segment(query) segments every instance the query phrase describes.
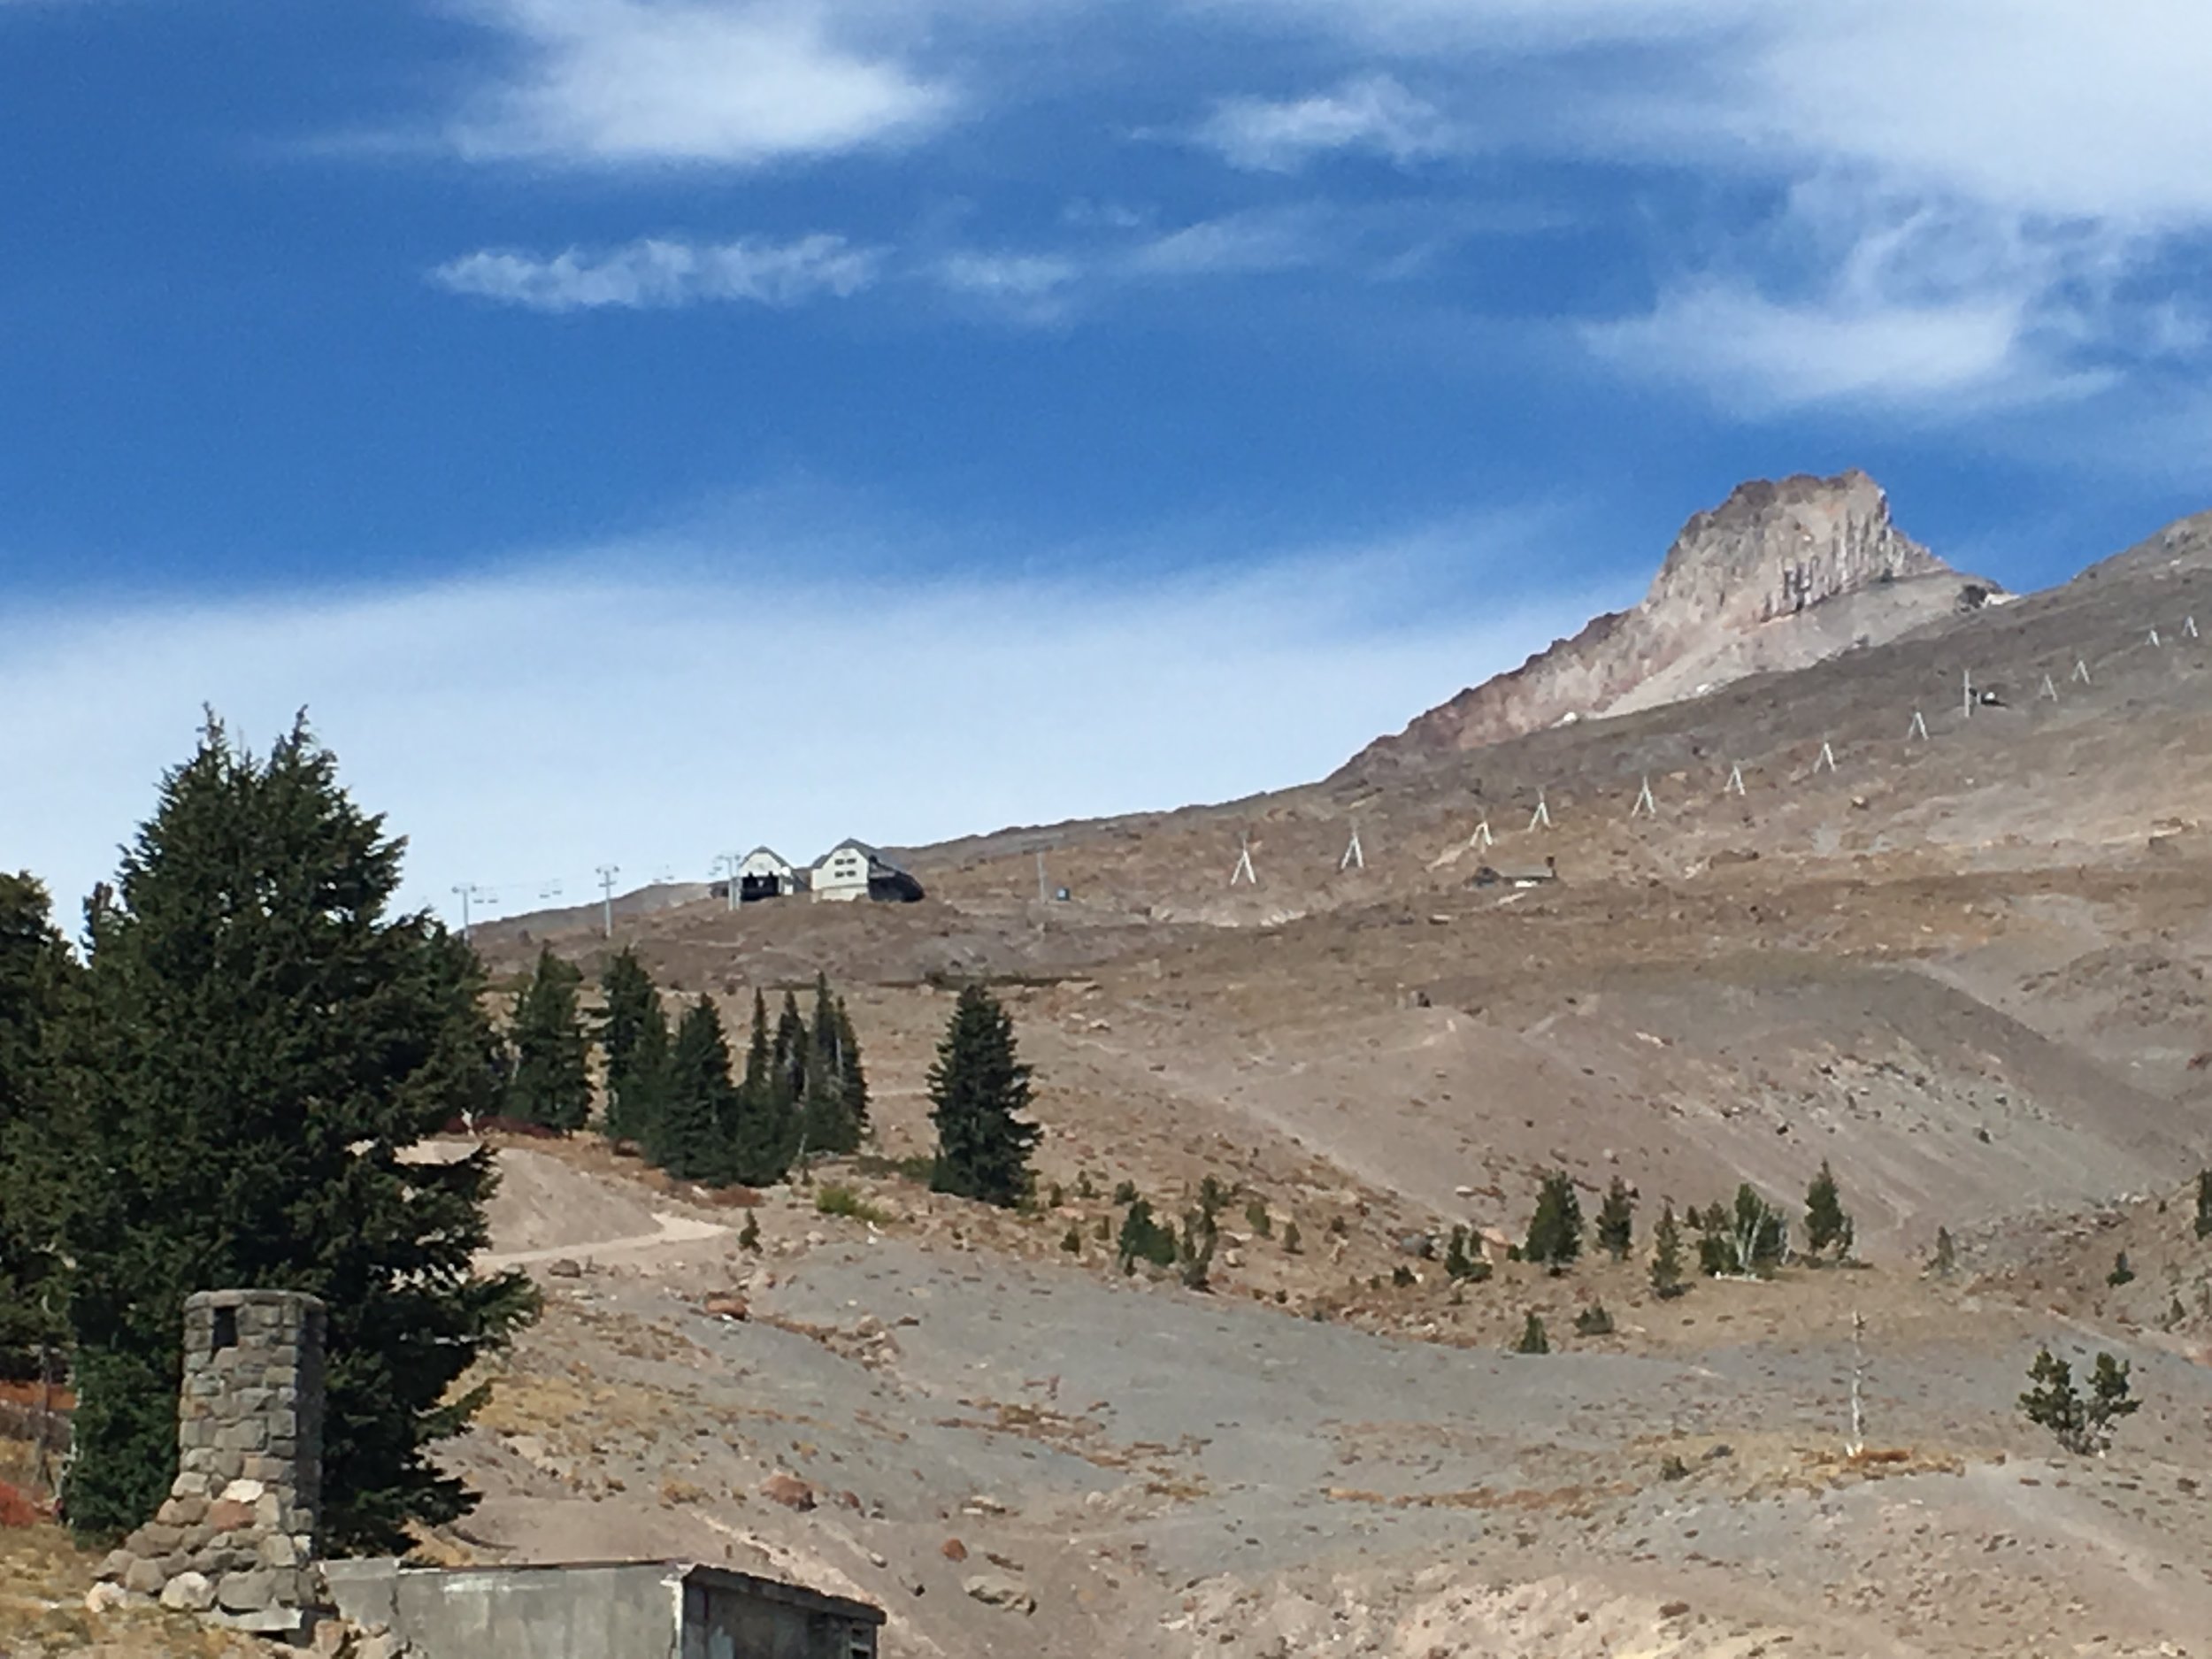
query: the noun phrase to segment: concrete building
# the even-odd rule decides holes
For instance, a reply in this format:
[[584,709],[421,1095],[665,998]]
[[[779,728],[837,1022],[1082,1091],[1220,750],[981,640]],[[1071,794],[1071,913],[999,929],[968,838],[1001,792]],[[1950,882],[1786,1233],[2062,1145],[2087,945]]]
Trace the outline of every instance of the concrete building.
[[887,902],[913,902],[924,897],[922,887],[912,875],[887,858],[879,849],[855,840],[848,840],[833,848],[812,868],[810,884],[813,896],[818,900],[851,901],[868,899]]
[[720,1568],[678,1563],[627,1563],[453,1569],[409,1568],[390,1560],[331,1561],[324,1571],[338,1614],[359,1627],[387,1629],[420,1659],[877,1659],[883,1612],[872,1606]]
[[808,888],[810,872],[793,864],[772,849],[762,846],[747,854],[737,867],[740,903],[790,896]]

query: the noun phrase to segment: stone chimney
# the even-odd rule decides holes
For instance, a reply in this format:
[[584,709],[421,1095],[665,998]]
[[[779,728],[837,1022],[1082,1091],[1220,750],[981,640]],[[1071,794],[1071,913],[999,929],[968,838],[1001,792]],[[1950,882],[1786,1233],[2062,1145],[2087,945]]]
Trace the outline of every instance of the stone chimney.
[[168,1501],[104,1563],[102,1575],[174,1609],[200,1613],[231,1627],[272,1632],[299,1630],[319,1598],[311,1569],[316,1550],[322,1451],[325,1306],[312,1294],[277,1290],[220,1290],[193,1294],[185,1303],[183,1376],[179,1409],[180,1468]]

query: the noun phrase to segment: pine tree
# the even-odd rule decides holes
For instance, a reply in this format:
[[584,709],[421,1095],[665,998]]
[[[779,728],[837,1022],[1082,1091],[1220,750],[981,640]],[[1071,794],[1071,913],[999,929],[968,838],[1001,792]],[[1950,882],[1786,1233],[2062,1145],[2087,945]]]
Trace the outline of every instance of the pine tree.
[[1031,1069],[1018,1060],[1011,1018],[984,987],[972,984],[962,991],[929,1074],[929,1094],[939,1141],[932,1175],[932,1189],[1012,1208],[1028,1195],[1033,1180],[1027,1161],[1041,1131],[1020,1116],[1031,1102]]
[[1582,1223],[1578,1201],[1571,1179],[1563,1171],[1555,1171],[1543,1179],[1538,1205],[1529,1228],[1523,1252],[1525,1259],[1543,1263],[1556,1274],[1578,1257],[1582,1245]]
[[2195,1236],[2200,1240],[2212,1238],[2212,1169],[2200,1171],[2197,1179],[2194,1227]]
[[1838,1246],[1838,1259],[1847,1252],[1852,1229],[1851,1220],[1841,1207],[1838,1185],[1825,1159],[1807,1191],[1805,1225],[1809,1254],[1817,1258],[1832,1244]]
[[509,1034],[511,1059],[506,1096],[506,1113],[516,1119],[567,1133],[583,1126],[590,1110],[589,1045],[579,1012],[578,992],[582,981],[581,971],[554,955],[549,947],[542,949],[531,979],[516,1003]]
[[794,993],[787,989],[774,1031],[772,1054],[781,1098],[795,1108],[805,1098],[809,1053],[809,1033]]
[[835,1002],[834,1014],[838,1033],[839,1064],[845,1116],[854,1136],[855,1148],[866,1136],[870,1125],[868,1088],[862,1053],[849,1014],[841,997]]
[[1469,1229],[1463,1225],[1455,1225],[1449,1234],[1443,1264],[1448,1277],[1455,1282],[1469,1278],[1474,1270],[1469,1246],[1470,1237]]
[[2140,1402],[2130,1398],[2129,1364],[2107,1352],[2099,1352],[2092,1371],[2090,1396],[2085,1400],[2073,1385],[2070,1364],[2040,1348],[2029,1371],[2032,1388],[2020,1396],[2019,1405],[2031,1421],[2051,1431],[2063,1448],[2075,1453],[2102,1455],[2115,1435],[2116,1422],[2139,1410]]
[[1597,1240],[1617,1263],[1625,1260],[1632,1249],[1633,1202],[1625,1183],[1617,1175],[1610,1183],[1601,1205],[1596,1223]]
[[600,982],[605,1007],[599,1038],[605,1060],[605,1133],[612,1139],[646,1143],[652,1138],[668,1057],[667,1021],[660,993],[633,950],[626,948],[611,961]]
[[1679,1296],[1685,1288],[1680,1233],[1671,1202],[1663,1205],[1663,1213],[1654,1234],[1655,1249],[1649,1273],[1649,1281],[1655,1294],[1663,1300]]
[[0,1377],[36,1374],[45,1356],[66,1342],[61,1267],[55,1250],[62,1206],[74,1173],[61,1146],[65,1137],[59,1065],[66,998],[75,988],[75,966],[60,938],[49,925],[45,890],[31,877],[0,874]]
[[1535,1311],[1530,1310],[1526,1316],[1523,1333],[1514,1351],[1518,1355],[1530,1356],[1549,1355],[1550,1349],[1548,1334],[1543,1320]]
[[845,1031],[841,1025],[840,1010],[831,994],[826,975],[818,975],[807,1047],[808,1052],[801,1106],[801,1144],[807,1154],[842,1155],[856,1151],[860,1145],[862,1123],[851,1117],[846,1072]]
[[1134,1264],[1141,1261],[1162,1267],[1173,1265],[1177,1257],[1177,1240],[1172,1227],[1155,1220],[1149,1202],[1138,1197],[1130,1204],[1117,1238],[1117,1257],[1125,1274],[1134,1271]]
[[389,915],[404,846],[340,789],[335,760],[299,721],[264,762],[236,748],[211,717],[196,754],[163,779],[157,810],[125,853],[117,887],[94,895],[81,1016],[78,1162],[101,1174],[75,1191],[65,1221],[79,1404],[65,1509],[81,1533],[110,1535],[143,1522],[167,1494],[174,1471],[182,1301],[217,1287],[291,1288],[319,1295],[327,1308],[322,1520],[337,1551],[405,1548],[410,1523],[443,1524],[466,1513],[474,1498],[430,1457],[434,1445],[463,1430],[486,1395],[455,1386],[479,1357],[503,1345],[534,1312],[535,1294],[520,1273],[473,1274],[496,1171],[485,1148],[452,1161],[407,1159],[408,1150],[450,1120],[492,1106],[496,1041],[480,1005],[481,971],[472,951],[427,915]]
[[730,1051],[719,1014],[710,996],[703,995],[682,1014],[671,1050],[657,1133],[647,1151],[654,1163],[677,1179],[719,1184],[736,1179],[727,1130],[733,1111]]
[[731,1099],[726,1126],[729,1148],[731,1178],[750,1186],[765,1187],[785,1179],[800,1148],[801,1123],[798,1101],[789,1093],[790,1069],[778,1063],[775,1041],[771,1037],[764,998],[756,991],[743,1081]]

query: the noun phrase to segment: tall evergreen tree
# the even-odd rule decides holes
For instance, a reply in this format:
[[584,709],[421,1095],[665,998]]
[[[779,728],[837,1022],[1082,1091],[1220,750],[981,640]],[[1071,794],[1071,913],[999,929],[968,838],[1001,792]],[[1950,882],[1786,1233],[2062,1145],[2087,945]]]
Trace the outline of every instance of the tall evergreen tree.
[[1019,1203],[1031,1191],[1033,1179],[1027,1160],[1042,1131],[1020,1116],[1031,1100],[1031,1069],[1018,1060],[1012,1018],[984,986],[972,983],[962,991],[929,1073],[929,1094],[939,1141],[932,1173],[932,1189],[1007,1207]]
[[1662,1216],[1654,1233],[1654,1253],[1649,1270],[1649,1281],[1654,1293],[1663,1300],[1681,1295],[1685,1284],[1682,1245],[1679,1229],[1671,1202],[1663,1205]]
[[781,1098],[795,1109],[805,1098],[809,1055],[809,1032],[794,993],[787,989],[773,1033],[772,1057]]
[[456,1116],[490,1108],[496,1042],[480,1005],[481,972],[472,951],[426,914],[389,915],[404,845],[350,801],[303,719],[258,762],[211,718],[195,755],[164,778],[156,812],[124,854],[118,885],[88,905],[78,1160],[99,1177],[81,1185],[65,1218],[79,1402],[65,1510],[81,1533],[116,1533],[147,1519],[173,1477],[183,1299],[218,1286],[288,1288],[317,1294],[328,1307],[322,1520],[337,1550],[403,1548],[408,1524],[451,1521],[475,1501],[429,1454],[480,1409],[485,1389],[455,1390],[468,1368],[534,1315],[535,1293],[519,1272],[475,1277],[472,1259],[488,1240],[484,1209],[497,1179],[488,1148],[452,1160],[407,1160],[404,1153]]
[[61,1204],[74,1171],[59,1150],[63,1103],[58,1068],[65,999],[73,987],[75,966],[58,934],[49,926],[46,892],[29,876],[0,875],[0,1376],[33,1374],[48,1351],[65,1343],[66,1326],[57,1243]]
[[652,1162],[679,1179],[719,1184],[733,1179],[729,1126],[734,1111],[730,1053],[720,1016],[710,996],[703,995],[680,1018],[671,1049],[656,1135],[648,1148]]
[[785,1179],[798,1151],[800,1133],[799,1102],[789,1093],[790,1069],[779,1063],[776,1040],[771,1035],[764,999],[756,992],[743,1082],[733,1096],[727,1125],[731,1178],[749,1186],[765,1187]]
[[841,1022],[841,1010],[831,994],[826,974],[818,976],[810,1033],[801,1110],[801,1145],[806,1154],[848,1154],[859,1148],[862,1124],[850,1115],[846,1071],[845,1030]]
[[589,1042],[580,1015],[578,993],[583,980],[580,970],[556,956],[545,947],[514,1010],[508,1035],[511,1057],[506,1093],[507,1115],[567,1134],[584,1125],[590,1110]]
[[611,1139],[644,1142],[650,1139],[664,1082],[668,1056],[667,1021],[660,993],[633,949],[626,948],[610,962],[600,981],[605,1007],[600,1027],[600,1041],[605,1063],[605,1131]]
[[1582,1223],[1578,1200],[1571,1178],[1563,1171],[1555,1171],[1543,1178],[1537,1207],[1527,1233],[1523,1253],[1526,1260],[1542,1263],[1556,1274],[1578,1257],[1582,1246]]
[[865,1136],[870,1125],[868,1088],[862,1054],[854,1027],[842,997],[835,1002],[834,1015],[837,1028],[841,1072],[841,1085],[845,1116],[852,1129],[856,1148]]
[[1626,1184],[1617,1175],[1610,1183],[1601,1204],[1596,1224],[1597,1242],[1617,1263],[1625,1260],[1632,1248],[1633,1203]]

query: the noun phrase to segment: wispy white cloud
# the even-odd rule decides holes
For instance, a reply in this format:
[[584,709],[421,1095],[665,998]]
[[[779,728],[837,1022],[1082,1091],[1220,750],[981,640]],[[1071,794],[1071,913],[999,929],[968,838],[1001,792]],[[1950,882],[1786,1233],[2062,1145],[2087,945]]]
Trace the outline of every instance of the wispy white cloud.
[[1950,198],[1907,196],[1861,176],[1809,179],[1791,193],[1786,209],[1759,234],[1738,238],[1701,269],[1663,286],[1650,311],[1583,327],[1582,338],[1601,357],[1627,370],[1694,386],[1730,411],[1750,418],[1809,405],[1840,404],[1959,415],[2084,398],[2112,385],[2121,363],[2184,359],[2204,350],[2198,313],[2164,296],[2143,294],[2131,280],[2145,239],[2119,227],[2045,219]]
[[604,250],[570,250],[549,257],[509,250],[480,250],[440,265],[431,280],[451,291],[553,313],[600,308],[668,309],[705,302],[751,302],[781,308],[823,296],[849,297],[873,283],[882,262],[879,250],[853,246],[840,235],[817,234],[782,243],[747,240],[710,244],[653,238]]
[[1223,101],[1195,132],[1197,141],[1241,168],[1292,173],[1322,153],[1351,150],[1372,152],[1401,165],[1448,153],[1463,145],[1466,136],[1434,104],[1414,94],[1391,74],[1371,73],[1349,79],[1333,90],[1286,101],[1238,96]]
[[2024,359],[2026,318],[2019,303],[2000,299],[1940,304],[1860,305],[1831,300],[1780,303],[1745,286],[1702,284],[1672,290],[1647,315],[1590,326],[1582,332],[1591,349],[1602,358],[1640,374],[1687,383],[1738,415],[1761,416],[1810,405],[1847,403],[1893,409],[2047,398],[2063,390],[2063,380]]
[[446,125],[444,139],[460,155],[477,161],[521,159],[585,166],[669,163],[749,165],[789,157],[818,156],[906,140],[928,132],[955,114],[960,100],[950,84],[918,72],[888,48],[872,50],[848,38],[849,6],[792,0],[475,0],[472,12],[506,39],[513,60],[509,71]]
[[[896,580],[883,573],[875,534],[704,538],[679,546],[613,546],[480,580],[381,595],[84,609],[42,615],[0,638],[0,775],[42,779],[36,795],[0,794],[0,858],[42,872],[68,907],[113,865],[113,849],[150,808],[158,772],[187,751],[204,701],[262,742],[303,703],[343,760],[347,782],[412,840],[407,895],[443,903],[453,883],[480,881],[529,905],[549,878],[580,892],[597,862],[703,877],[714,853],[763,840],[808,854],[849,833],[897,844],[1029,822],[1233,796],[1325,773],[1381,731],[1571,628],[1609,594],[1536,592],[1452,616],[1432,597],[1472,567],[1525,564],[1546,533],[1543,519],[1505,515],[1374,547],[1255,550],[1234,578]],[[824,743],[819,716],[831,709],[866,710]],[[960,641],[958,673],[945,673],[947,641]]]

